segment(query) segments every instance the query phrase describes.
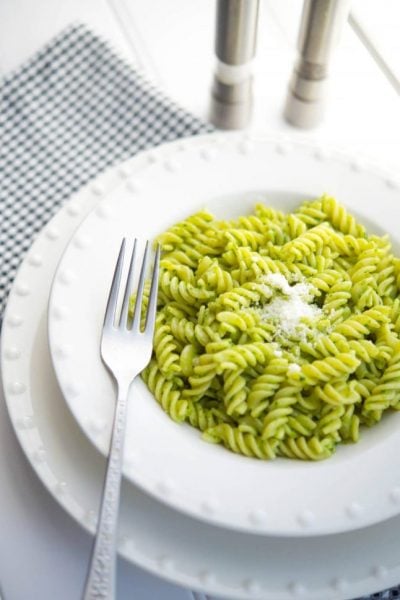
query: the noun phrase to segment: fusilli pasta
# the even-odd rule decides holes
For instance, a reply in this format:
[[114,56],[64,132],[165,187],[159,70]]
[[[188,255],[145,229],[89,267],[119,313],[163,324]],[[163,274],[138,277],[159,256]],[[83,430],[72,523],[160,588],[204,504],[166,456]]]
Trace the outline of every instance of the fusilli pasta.
[[229,221],[218,220],[204,210],[174,225],[156,240],[162,246],[161,273],[153,358],[141,376],[164,410],[176,421],[185,421],[201,431],[205,440],[223,445],[231,451],[260,459],[272,459],[278,456],[306,460],[318,460],[328,458],[340,443],[357,442],[362,427],[376,424],[387,410],[400,410],[400,259],[393,257],[389,238],[368,234],[352,215],[332,197],[325,196],[305,202],[289,215],[257,203],[254,213]]

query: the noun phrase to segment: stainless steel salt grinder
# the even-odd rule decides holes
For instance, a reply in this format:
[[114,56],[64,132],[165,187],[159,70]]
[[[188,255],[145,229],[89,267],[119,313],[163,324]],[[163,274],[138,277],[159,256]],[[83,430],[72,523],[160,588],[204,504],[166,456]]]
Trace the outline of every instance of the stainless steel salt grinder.
[[259,4],[259,0],[217,0],[216,30],[215,49],[217,61],[212,88],[211,97],[210,120],[217,127],[223,129],[240,129],[245,127],[250,121],[252,110],[252,61],[255,54]]
[[311,128],[319,124],[323,120],[328,78],[328,69],[333,50],[337,44],[342,28],[347,19],[351,0],[304,0],[298,40],[299,57],[293,71],[284,111],[284,115],[287,121],[300,128]]

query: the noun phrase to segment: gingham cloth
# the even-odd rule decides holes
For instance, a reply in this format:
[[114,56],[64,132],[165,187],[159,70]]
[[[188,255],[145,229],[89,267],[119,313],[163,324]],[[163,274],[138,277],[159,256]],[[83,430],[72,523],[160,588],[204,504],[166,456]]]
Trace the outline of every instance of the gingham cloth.
[[[53,40],[21,68],[3,79],[0,91],[0,321],[8,292],[17,268],[34,237],[68,198],[91,179],[111,165],[131,157],[139,151],[178,138],[212,130],[211,126],[194,117],[166,98],[116,55],[108,45],[83,26],[79,25],[70,27]],[[369,600],[400,600],[400,587],[369,596]]]
[[109,166],[134,155],[139,151],[178,138],[208,131],[212,128],[176,105],[165,97],[115,54],[109,46],[82,25],[70,27],[59,35],[22,67],[4,79],[1,85],[0,151],[0,319],[3,312],[7,294],[20,261],[32,242],[33,238],[66,200],[87,182]]

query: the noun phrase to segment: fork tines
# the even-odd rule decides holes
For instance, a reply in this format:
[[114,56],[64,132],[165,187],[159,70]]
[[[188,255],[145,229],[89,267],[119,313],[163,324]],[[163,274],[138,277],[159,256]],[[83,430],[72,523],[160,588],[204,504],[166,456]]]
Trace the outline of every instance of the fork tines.
[[[130,326],[128,317],[129,311],[130,299],[133,293],[133,283],[138,242],[135,238],[130,254],[127,258],[129,265],[125,286],[121,283],[124,265],[126,261],[125,256],[127,252],[127,240],[123,237],[113,277],[105,314],[104,323],[104,328],[112,327],[129,330],[136,334],[141,333],[140,328],[140,324],[145,286],[147,267],[149,261],[150,247],[149,241],[146,241],[140,272],[135,301],[135,306],[133,314],[133,318]],[[149,332],[154,330],[157,301],[157,294],[159,270],[160,252],[160,246],[158,243],[156,250],[154,259],[150,290],[145,323],[144,333]],[[124,290],[122,304],[118,318],[118,301],[119,291],[122,287]]]

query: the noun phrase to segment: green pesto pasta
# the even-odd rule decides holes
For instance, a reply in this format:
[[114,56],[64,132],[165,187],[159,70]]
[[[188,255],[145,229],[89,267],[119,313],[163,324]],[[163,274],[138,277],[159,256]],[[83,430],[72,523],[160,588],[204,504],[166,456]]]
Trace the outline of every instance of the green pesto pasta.
[[162,247],[158,307],[153,357],[142,377],[160,405],[175,421],[187,423],[200,430],[204,440],[221,444],[232,451],[250,457],[269,460],[279,456],[295,459],[318,460],[330,457],[340,443],[357,442],[364,426],[371,426],[379,422],[385,412],[400,409],[400,260],[393,255],[389,239],[370,234],[333,198],[325,196],[304,203],[288,215],[259,203],[253,213],[231,220],[217,220],[208,212],[202,211],[173,226],[156,240]]

